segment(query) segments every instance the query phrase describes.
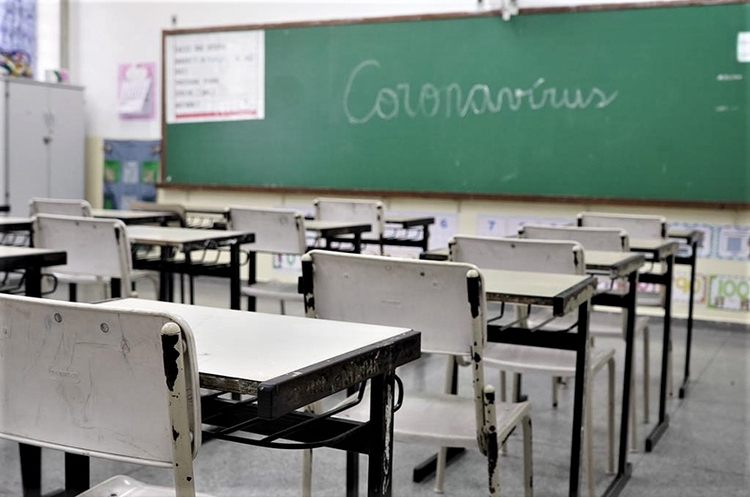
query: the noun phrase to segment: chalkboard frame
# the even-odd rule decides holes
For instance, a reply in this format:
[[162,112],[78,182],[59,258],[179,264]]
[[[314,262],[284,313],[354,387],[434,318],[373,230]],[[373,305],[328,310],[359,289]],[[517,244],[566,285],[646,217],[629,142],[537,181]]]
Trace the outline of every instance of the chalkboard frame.
[[[459,192],[439,192],[361,189],[281,187],[242,185],[186,184],[167,182],[163,179],[167,176],[165,157],[168,151],[166,136],[166,41],[169,36],[218,32],[227,32],[262,29],[282,29],[321,26],[378,23],[407,22],[430,20],[493,17],[502,16],[502,9],[489,9],[484,11],[437,13],[411,15],[290,22],[249,24],[193,28],[166,29],[162,31],[161,84],[161,106],[162,158],[157,188],[168,190],[190,191],[247,192],[282,194],[337,195],[351,195],[381,197],[406,197],[430,199],[468,200],[607,205],[695,208],[706,208],[724,210],[750,208],[750,202],[720,201],[661,200],[618,197],[607,197],[511,194],[494,194]],[[659,8],[736,4],[742,4],[748,0],[677,0],[670,2],[652,2],[525,8],[518,10],[520,15]]]

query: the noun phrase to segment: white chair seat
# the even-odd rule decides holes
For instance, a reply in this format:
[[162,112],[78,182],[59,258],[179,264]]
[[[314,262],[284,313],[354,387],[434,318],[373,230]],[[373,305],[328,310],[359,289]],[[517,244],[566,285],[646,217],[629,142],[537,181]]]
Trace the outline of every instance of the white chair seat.
[[[435,445],[468,448],[477,448],[477,434],[474,399],[446,394],[429,394],[409,392],[404,397],[403,406],[394,414],[394,439],[399,442],[424,444],[426,440],[433,439]],[[494,425],[499,428],[498,439],[503,441],[530,411],[529,402],[513,403],[496,402],[497,421]],[[339,417],[351,420],[364,422],[368,420],[370,409],[368,388],[362,402],[358,405],[340,414]],[[429,413],[441,413],[438,417]]]
[[[518,373],[543,373],[563,377],[570,377],[575,376],[576,368],[576,355],[575,351],[553,349],[503,344],[488,344],[485,349],[484,361],[488,364]],[[590,365],[592,374],[601,369],[609,360],[613,358],[615,353],[614,349],[602,349],[590,348]]]
[[637,306],[654,307],[663,307],[664,303],[664,296],[662,293],[646,292],[639,292],[637,295]]
[[[146,484],[127,476],[121,475],[110,478],[79,495],[79,497],[175,497],[176,495],[174,488],[154,486]],[[211,497],[210,495],[202,493],[196,493],[196,497]]]
[[289,283],[276,280],[265,281],[257,282],[251,285],[243,285],[241,288],[241,293],[246,296],[283,300],[299,301],[303,302],[303,295],[298,292],[297,283]]

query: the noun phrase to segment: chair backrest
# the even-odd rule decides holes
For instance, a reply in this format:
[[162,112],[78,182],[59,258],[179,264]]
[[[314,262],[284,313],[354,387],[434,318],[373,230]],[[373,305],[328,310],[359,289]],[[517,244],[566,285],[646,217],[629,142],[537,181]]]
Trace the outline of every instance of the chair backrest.
[[384,208],[382,202],[378,200],[344,199],[326,198],[317,198],[314,201],[316,219],[324,221],[336,221],[369,223],[372,227],[371,234],[378,239],[382,237],[384,232]]
[[135,211],[149,211],[168,212],[176,214],[179,218],[178,222],[181,227],[187,226],[187,211],[185,206],[181,204],[171,203],[162,203],[143,201],[133,201],[129,203],[129,209]]
[[666,217],[655,215],[648,215],[622,214],[591,212],[582,212],[578,214],[578,225],[585,227],[612,228],[624,229],[628,234],[631,239],[663,239],[667,237],[667,226]]
[[[192,460],[201,443],[200,414],[199,391],[195,348],[191,329],[181,319],[161,313],[107,308],[106,304],[86,304],[4,295],[0,295],[0,371],[4,379],[0,384],[0,437],[16,441],[73,453],[154,466],[172,467],[175,462],[192,468]],[[185,469],[175,467],[175,473]]]
[[43,198],[32,198],[29,203],[31,216],[39,214],[46,214],[70,216],[85,217],[92,217],[91,207],[88,201],[84,200],[80,200]]
[[450,255],[450,260],[457,262],[464,262],[474,264],[481,268],[487,269],[544,272],[564,274],[585,274],[585,267],[583,249],[580,244],[574,242],[546,240],[535,240],[457,235],[449,241]]
[[540,240],[561,240],[574,241],[582,245],[585,250],[607,251],[620,252],[629,250],[629,237],[625,230],[614,228],[594,228],[570,226],[551,226],[530,224],[520,227],[518,233],[520,238]]
[[132,262],[130,248],[125,226],[120,220],[64,216],[38,215],[33,218],[33,246],[39,248],[65,250],[67,254],[67,265],[54,267],[54,272],[76,275],[85,275],[114,278],[121,278],[122,297],[131,296],[130,274],[132,270]]
[[229,206],[229,217],[231,229],[235,230],[251,232],[255,234],[255,241],[252,246],[252,251],[284,254],[292,254],[301,255],[307,251],[306,235],[303,215],[298,211],[290,209],[257,208]]
[[[468,354],[475,319],[472,315],[466,281],[468,273],[477,269],[474,265],[348,254],[314,249],[302,258],[303,272],[303,288],[312,292],[314,300],[306,299],[308,314],[318,318],[412,328],[422,333],[421,343],[423,352],[463,355]],[[483,291],[478,298],[480,318],[484,319],[485,298]]]

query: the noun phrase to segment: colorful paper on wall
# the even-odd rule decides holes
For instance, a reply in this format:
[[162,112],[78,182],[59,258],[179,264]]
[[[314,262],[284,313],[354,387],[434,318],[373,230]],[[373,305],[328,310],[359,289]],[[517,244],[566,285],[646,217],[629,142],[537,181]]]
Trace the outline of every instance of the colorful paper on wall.
[[104,140],[105,155],[104,166],[104,208],[127,209],[131,202],[137,200],[156,201],[156,192],[155,183],[158,177],[158,168],[160,153],[160,141],[156,140],[145,141],[129,140]]
[[36,67],[37,16],[35,0],[0,0],[0,75],[6,75],[18,77],[33,77]]
[[736,260],[750,260],[750,226],[738,226],[724,225],[717,228],[718,234],[716,238],[716,246],[714,251],[717,258],[721,259]]
[[143,62],[141,63],[132,63],[120,64],[118,72],[118,112],[121,118],[131,119],[136,118],[147,119],[155,117],[155,110],[156,64],[152,62]]
[[[689,302],[690,278],[690,272],[682,270],[675,270],[672,294],[673,298],[673,302]],[[706,275],[696,274],[694,285],[694,296],[693,301],[697,304],[705,304],[707,300],[707,296],[708,292]]]
[[708,307],[716,309],[730,310],[746,312],[750,312],[750,277],[745,276],[725,275],[711,275],[709,278],[709,288]]

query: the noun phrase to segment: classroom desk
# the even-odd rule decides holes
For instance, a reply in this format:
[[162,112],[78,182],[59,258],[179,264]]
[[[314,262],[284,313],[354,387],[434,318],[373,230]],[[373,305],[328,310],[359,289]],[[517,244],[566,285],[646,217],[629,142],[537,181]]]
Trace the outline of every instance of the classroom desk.
[[127,225],[154,224],[166,225],[169,221],[179,221],[180,217],[175,212],[161,211],[140,211],[128,210],[106,209],[92,209],[92,216],[97,218],[114,219],[118,219]]
[[[618,458],[618,469],[615,478],[603,495],[613,497],[620,493],[631,476],[632,466],[627,462],[630,402],[630,387],[633,361],[638,271],[645,264],[645,255],[631,252],[585,251],[584,256],[587,274],[628,280],[628,292],[624,293],[616,291],[599,292],[593,295],[591,303],[595,305],[620,308],[627,313],[625,336],[625,360],[621,414],[621,423]],[[538,303],[538,293],[544,291],[546,282],[554,282],[561,276],[570,277],[566,275],[553,275],[542,273],[546,277],[536,276],[527,280],[529,294],[525,295],[512,294],[508,292],[489,294],[490,290],[497,291],[501,289],[500,283],[492,280],[491,285],[487,281],[487,276],[499,273],[482,269],[486,281],[485,285],[488,290],[487,299],[500,301],[513,295],[515,303],[534,304]],[[565,294],[560,294],[555,301],[554,297],[546,304],[538,304],[551,306],[556,315],[570,311],[569,304],[564,300]],[[450,252],[446,247],[422,253],[421,258],[428,260],[447,260]],[[434,466],[423,466],[415,470],[415,481],[420,481],[433,472]],[[517,288],[512,288],[511,292],[517,292]],[[514,284],[507,281],[506,285]]]
[[507,327],[488,324],[487,341],[500,343],[571,350],[576,351],[576,368],[574,398],[571,455],[570,459],[569,496],[576,497],[580,496],[580,462],[582,443],[582,426],[583,420],[587,365],[589,358],[589,343],[588,320],[591,299],[594,295],[597,283],[595,277],[587,276],[480,269],[484,279],[486,300],[512,304],[535,305],[551,307],[555,316],[561,316],[570,312],[578,311],[578,327],[576,333],[567,333],[539,330],[531,331],[525,328]]
[[[332,242],[346,243],[353,244],[353,253],[361,253],[362,241],[362,234],[371,231],[372,226],[367,223],[332,221],[306,220],[304,224],[306,230],[316,233],[317,237],[325,241],[324,249],[330,249]],[[346,235],[352,235],[350,238]]]
[[[392,412],[394,401],[395,368],[420,358],[420,333],[406,329],[257,313],[253,313],[136,299],[125,299],[99,304],[110,308],[164,311],[181,316],[191,326],[195,340],[201,387],[254,396],[253,402],[235,402],[213,396],[202,398],[202,418],[204,425],[204,439],[217,438],[247,444],[273,447],[275,438],[271,437],[265,442],[254,441],[226,428],[237,427],[244,432],[271,435],[296,423],[299,431],[287,430],[282,438],[307,443],[318,441],[322,445],[369,455],[368,496],[391,496],[392,454]],[[310,420],[314,415],[294,411],[328,396],[368,380],[372,379],[370,392],[372,405],[370,422],[363,424],[332,418],[316,420],[303,427],[297,423]],[[340,440],[330,440],[350,431],[351,435]]]
[[679,240],[690,248],[689,255],[676,254],[674,263],[678,265],[686,265],[690,266],[690,287],[689,291],[685,362],[683,382],[679,390],[679,398],[683,398],[686,396],[690,378],[690,369],[693,321],[696,265],[698,247],[702,245],[704,234],[702,231],[689,229],[668,229],[668,238]]
[[0,233],[4,233],[18,231],[25,231],[27,232],[31,230],[31,218],[27,217],[0,217]]
[[[14,247],[0,246],[0,271],[6,271],[25,270],[25,295],[32,297],[41,297],[42,268],[67,264],[67,255],[64,251],[23,247]],[[22,481],[25,496],[34,497],[41,495],[41,448],[25,444],[19,444],[19,453],[22,464]]]
[[[145,257],[134,257],[133,262],[134,269],[155,270],[160,272],[160,301],[173,301],[172,272],[178,272],[194,276],[199,275],[225,277],[230,279],[230,308],[240,309],[240,262],[239,249],[241,244],[252,243],[255,236],[251,233],[222,230],[199,230],[187,228],[151,226],[127,226],[127,235],[132,245],[156,246],[160,248],[160,257],[156,259]],[[230,263],[204,263],[191,260],[191,251],[228,247],[230,248]],[[184,262],[176,261],[171,258],[171,253],[175,250],[183,252],[185,258]],[[191,284],[191,302],[194,297],[194,289]]]
[[658,423],[646,440],[646,452],[651,452],[669,426],[669,417],[666,413],[666,405],[669,359],[669,352],[671,348],[671,308],[674,262],[680,245],[675,240],[655,239],[630,239],[630,251],[643,253],[649,261],[655,264],[666,263],[667,268],[665,272],[641,273],[638,280],[649,283],[665,286],[664,313],[663,348],[661,369],[659,414]]
[[[430,216],[399,216],[386,214],[385,219],[386,229],[391,228],[406,230],[411,230],[416,229],[420,231],[420,238],[412,238],[396,236],[383,236],[382,245],[413,247],[421,248],[423,253],[428,250],[430,232],[428,227],[435,223],[435,218]],[[379,243],[374,241],[372,243]]]

